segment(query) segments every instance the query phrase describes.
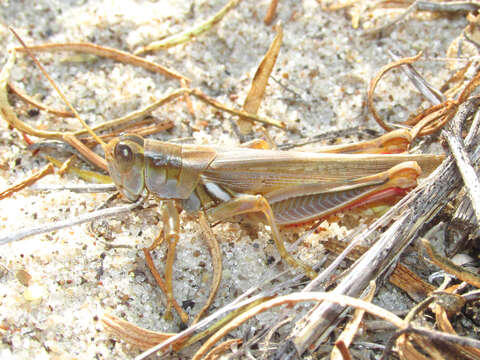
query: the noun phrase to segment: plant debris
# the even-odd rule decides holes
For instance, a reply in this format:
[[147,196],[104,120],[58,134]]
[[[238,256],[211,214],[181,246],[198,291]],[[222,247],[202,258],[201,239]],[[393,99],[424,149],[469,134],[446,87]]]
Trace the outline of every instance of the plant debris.
[[[480,358],[479,319],[466,313],[478,310],[479,292],[477,228],[480,217],[478,132],[479,126],[478,2],[470,1],[346,1],[262,2],[239,1],[139,3],[115,10],[91,0],[81,6],[46,0],[29,9],[22,1],[2,4],[4,22],[15,28],[21,47],[3,25],[0,38],[5,50],[0,79],[0,111],[2,119],[0,170],[2,177],[0,247],[1,282],[0,358],[65,357],[144,359],[154,353],[165,354],[175,351],[173,358],[214,359],[223,356],[250,358],[330,357],[336,359],[397,356],[402,359]],[[319,274],[310,282],[280,261],[271,241],[271,232],[253,216],[211,226],[202,215],[196,220],[183,212],[177,220],[168,215],[178,210],[172,202],[165,203],[158,212],[158,199],[142,197],[132,204],[102,208],[118,201],[118,196],[93,193],[109,187],[92,187],[89,182],[107,183],[111,179],[101,171],[107,168],[102,152],[106,142],[126,132],[177,143],[212,144],[230,148],[240,146],[258,149],[316,143],[319,152],[329,144],[328,152],[402,152],[413,146],[416,152],[447,153],[442,164],[396,204],[373,203],[331,215],[312,225],[281,230],[293,240],[287,249]],[[385,331],[367,327],[372,316],[381,320]],[[441,253],[456,253],[468,261],[458,264]],[[76,225],[96,219],[97,224],[89,230]],[[369,141],[380,127],[389,133]],[[61,168],[54,176],[44,177],[54,172],[52,163]],[[272,24],[278,32],[272,43]],[[79,61],[67,53],[81,54]]]

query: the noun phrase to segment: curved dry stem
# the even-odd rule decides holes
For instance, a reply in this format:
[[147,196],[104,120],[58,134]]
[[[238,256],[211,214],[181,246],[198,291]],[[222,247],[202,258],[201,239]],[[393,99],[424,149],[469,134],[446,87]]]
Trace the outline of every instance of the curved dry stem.
[[[104,122],[91,128],[93,131],[97,131],[109,129],[115,127],[119,127],[129,122],[139,118],[148,116],[155,110],[161,106],[175,99],[180,96],[174,92],[168,95],[163,98],[158,100],[142,109],[132,112],[122,117]],[[83,135],[89,132],[85,129],[74,132],[75,136]]]
[[286,125],[283,121],[279,121],[265,117],[263,117],[241,110],[232,108],[218,102],[212,98],[208,96],[201,91],[197,89],[181,89],[177,91],[181,91],[190,94],[213,107],[218,109],[229,113],[235,115],[267,125],[270,125],[278,128],[285,129]]
[[470,95],[480,83],[480,73],[479,71],[465,87],[459,96],[458,100],[457,100],[459,104],[465,102]]
[[[157,283],[163,292],[167,295],[167,287],[156,267],[151,256],[149,248],[142,248],[144,253],[146,262],[149,269]],[[175,299],[172,299],[172,304],[174,308],[177,312],[182,322],[186,324],[188,321],[188,315],[178,304]]]
[[215,359],[233,345],[238,344],[236,345],[242,344],[243,340],[241,339],[229,339],[231,340],[227,340],[215,347],[205,356],[205,360],[211,360]]
[[383,76],[389,71],[404,64],[410,64],[416,62],[421,56],[423,52],[419,52],[418,54],[412,57],[404,58],[400,59],[384,66],[380,70],[371,82],[369,87],[367,103],[370,110],[373,116],[376,121],[381,127],[387,131],[395,130],[385,123],[376,110],[373,99],[375,90],[378,83]]
[[212,304],[214,300],[218,290],[221,281],[222,273],[222,260],[220,248],[217,240],[209,224],[208,223],[204,211],[199,212],[198,221],[203,233],[209,249],[212,259],[213,273],[209,296],[205,304],[198,313],[194,319],[192,325],[197,323]]
[[40,70],[54,89],[64,102],[69,108],[77,119],[82,125],[98,143],[104,147],[106,145],[89,127],[84,120],[80,116],[76,110],[71,104],[59,87],[49,75],[43,66],[29,49],[25,43],[15,31],[11,26],[9,29],[14,35],[21,44],[25,50],[28,55]]
[[182,32],[158,41],[155,41],[135,51],[135,56],[146,52],[150,52],[155,51],[160,49],[164,49],[181,44],[185,43],[191,40],[212,28],[215,25],[222,20],[224,16],[240,2],[240,0],[230,0],[223,8],[210,18],[195,26]]
[[45,176],[49,174],[54,174],[54,169],[53,164],[49,163],[42,169],[35,172],[29,177],[27,179],[23,180],[18,183],[11,186],[5,190],[0,192],[0,200],[10,196],[14,193],[19,191],[33,184],[40,179]]
[[380,307],[364,301],[347,296],[329,293],[317,292],[305,292],[303,293],[295,293],[278,297],[265,302],[250,309],[234,319],[209,338],[196,353],[192,359],[197,360],[201,359],[213,345],[229,332],[239,326],[252,317],[271,308],[285,304],[293,305],[299,302],[312,301],[326,301],[346,306],[351,306],[360,309],[377,316],[391,323],[401,329],[405,327],[405,322],[394,314]]
[[[405,121],[400,125],[409,126],[413,126],[411,134],[413,139],[418,136],[424,136],[432,134],[440,129],[454,116],[459,105],[466,100],[471,93],[480,83],[480,74],[477,74],[467,85],[460,96],[458,100],[447,100],[439,104],[430,107],[414,117]],[[385,73],[396,67],[398,67],[404,64],[409,64],[415,62],[422,54],[421,52],[413,57],[400,59],[383,67],[371,82],[368,93],[368,105],[374,118],[381,127],[387,131],[393,131],[394,128],[386,124],[375,109],[373,97],[376,86]]]
[[59,110],[53,109],[47,106],[42,104],[31,97],[24,93],[10,82],[8,82],[8,86],[9,90],[17,96],[23,101],[28,104],[34,107],[47,112],[56,116],[63,117],[74,117],[73,113],[66,111]]
[[468,283],[475,287],[480,288],[480,276],[462,267],[455,264],[448,259],[441,256],[437,253],[435,251],[430,244],[427,239],[422,239],[422,244],[425,248],[432,262],[448,273],[454,275],[459,279]]
[[[156,63],[126,52],[112,48],[102,46],[91,43],[49,43],[41,45],[29,46],[29,50],[36,52],[46,52],[71,51],[92,54],[100,57],[107,58],[123,63],[141,67],[147,70],[180,80],[190,81],[191,80],[173,70],[164,67]],[[19,47],[15,49],[20,52],[25,52],[24,48]]]
[[11,51],[6,64],[0,73],[0,112],[5,121],[11,126],[19,131],[29,135],[47,139],[64,141],[75,147],[79,152],[95,165],[102,169],[107,170],[106,161],[94,153],[70,133],[66,133],[57,131],[46,131],[37,129],[27,124],[19,119],[8,102],[7,87],[10,72],[15,62],[15,51]]
[[8,124],[16,129],[29,135],[49,139],[62,140],[63,136],[63,132],[53,131],[47,131],[39,130],[25,123],[18,118],[10,105],[8,101],[8,96],[7,92],[8,80],[11,71],[15,63],[16,57],[16,52],[11,49],[9,57],[0,74],[0,111],[4,119]]
[[406,121],[403,125],[413,125],[412,131],[412,139],[418,136],[424,136],[432,134],[440,129],[455,115],[458,105],[456,101],[448,100],[437,105],[432,106],[413,118]]
[[[135,346],[142,349],[147,349],[160,343],[177,334],[173,333],[164,333],[147,330],[139,327],[129,322],[108,313],[104,313],[100,320],[107,331],[118,338],[122,339]],[[178,349],[184,341],[184,338],[180,338],[171,346],[175,349]]]

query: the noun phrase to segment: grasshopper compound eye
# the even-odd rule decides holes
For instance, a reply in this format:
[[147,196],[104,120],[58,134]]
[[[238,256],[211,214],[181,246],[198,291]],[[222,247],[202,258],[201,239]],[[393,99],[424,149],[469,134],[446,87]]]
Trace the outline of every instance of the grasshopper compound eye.
[[118,139],[114,139],[107,145],[105,154],[108,165],[108,170],[113,181],[119,190],[125,197],[131,201],[136,201],[144,189],[144,166],[143,147],[144,141],[141,137],[134,135],[126,135]]
[[114,156],[118,164],[122,170],[127,171],[133,166],[134,162],[135,156],[132,149],[129,144],[123,142],[119,142],[115,147],[114,152]]

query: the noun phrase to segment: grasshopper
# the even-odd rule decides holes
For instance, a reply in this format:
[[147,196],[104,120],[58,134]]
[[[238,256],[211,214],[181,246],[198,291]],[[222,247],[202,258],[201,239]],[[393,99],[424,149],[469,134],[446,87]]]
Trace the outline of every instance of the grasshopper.
[[[443,156],[398,154],[380,155],[374,153],[387,151],[399,152],[409,137],[388,134],[378,140],[347,147],[347,151],[354,154],[337,154],[343,149],[335,149],[333,153],[271,150],[239,147],[227,149],[213,146],[177,144],[148,139],[135,135],[127,135],[111,140],[104,149],[109,172],[120,193],[130,201],[135,201],[147,192],[164,201],[164,234],[169,244],[165,274],[170,308],[172,298],[172,269],[179,226],[178,205],[191,214],[203,210],[212,225],[241,214],[262,213],[281,256],[289,265],[300,268],[310,277],[315,277],[315,270],[296,259],[286,251],[280,230],[281,226],[309,223],[340,211],[366,205],[388,198],[401,196],[417,185],[417,179],[422,171],[429,173],[443,160]],[[355,154],[360,151],[374,152],[365,154]]]

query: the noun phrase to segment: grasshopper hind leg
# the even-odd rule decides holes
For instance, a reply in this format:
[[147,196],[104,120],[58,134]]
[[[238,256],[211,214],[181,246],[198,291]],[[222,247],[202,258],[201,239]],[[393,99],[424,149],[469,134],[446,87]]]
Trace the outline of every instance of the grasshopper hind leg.
[[273,238],[280,255],[290,266],[302,269],[306,275],[313,279],[317,274],[311,267],[296,259],[291,255],[288,252],[285,247],[283,238],[280,233],[278,226],[275,221],[273,212],[271,207],[267,200],[262,195],[255,195],[241,194],[226,202],[220,204],[208,210],[207,213],[209,220],[214,223],[239,215],[256,212],[260,212],[264,214],[268,224],[271,228]]

